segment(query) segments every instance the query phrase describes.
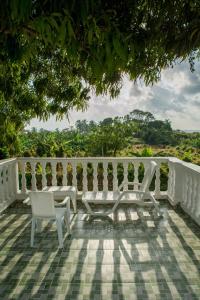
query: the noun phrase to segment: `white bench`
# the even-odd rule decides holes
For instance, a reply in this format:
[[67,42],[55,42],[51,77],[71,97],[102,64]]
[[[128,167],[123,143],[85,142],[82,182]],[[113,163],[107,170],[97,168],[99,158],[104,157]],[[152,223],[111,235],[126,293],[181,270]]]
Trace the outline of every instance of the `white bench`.
[[[86,207],[89,215],[101,215],[107,216],[115,211],[119,203],[134,203],[142,206],[146,206],[153,205],[157,213],[160,214],[158,203],[154,197],[154,195],[148,190],[156,170],[157,165],[155,162],[151,161],[145,173],[142,183],[132,182],[124,182],[120,185],[116,191],[104,191],[92,192],[88,191],[84,192],[82,196],[82,200]],[[112,204],[112,208],[108,211],[104,213],[98,212],[93,211],[90,205],[91,203],[98,204]],[[133,186],[133,190],[126,190],[128,186]],[[134,187],[136,184],[138,188],[135,191]]]
[[[77,211],[77,205],[76,201],[77,191],[75,186],[47,186],[43,188],[42,191],[48,191],[53,192],[55,201],[56,200],[62,200],[67,196],[69,196],[72,201],[73,207],[75,214]],[[24,200],[23,203],[29,204],[30,203],[30,199],[28,198]],[[57,201],[56,206],[59,206],[59,202],[58,203]],[[62,206],[62,201],[61,204]]]

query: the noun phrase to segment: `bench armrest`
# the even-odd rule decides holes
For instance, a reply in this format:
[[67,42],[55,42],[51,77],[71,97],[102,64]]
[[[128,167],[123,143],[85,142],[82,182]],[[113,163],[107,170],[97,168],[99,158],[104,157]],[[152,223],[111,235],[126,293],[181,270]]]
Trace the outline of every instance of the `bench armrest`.
[[31,197],[27,197],[23,202],[23,204],[31,205],[30,198]]

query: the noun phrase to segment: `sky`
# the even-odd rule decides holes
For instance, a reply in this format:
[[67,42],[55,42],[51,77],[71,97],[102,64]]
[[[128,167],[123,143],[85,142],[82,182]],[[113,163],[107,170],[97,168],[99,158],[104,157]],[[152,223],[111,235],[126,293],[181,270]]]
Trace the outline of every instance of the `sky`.
[[69,116],[69,122],[66,118],[61,121],[57,121],[53,116],[46,122],[39,121],[38,119],[33,119],[27,127],[27,129],[34,127],[38,129],[43,128],[49,130],[54,130],[57,128],[60,130],[74,125],[76,121],[84,119],[89,120],[100,121],[108,117],[123,116],[136,109],[152,112],[157,119],[166,119],[170,120],[173,129],[188,130],[200,130],[200,63],[195,63],[195,70],[192,74],[189,67],[189,63],[183,62],[182,63],[178,63],[172,68],[162,71],[160,80],[152,86],[145,86],[142,80],[136,82],[130,81],[128,77],[124,77],[123,84],[120,94],[117,98],[110,100],[109,96],[96,96],[92,93],[88,108],[86,112],[77,111],[70,111]]

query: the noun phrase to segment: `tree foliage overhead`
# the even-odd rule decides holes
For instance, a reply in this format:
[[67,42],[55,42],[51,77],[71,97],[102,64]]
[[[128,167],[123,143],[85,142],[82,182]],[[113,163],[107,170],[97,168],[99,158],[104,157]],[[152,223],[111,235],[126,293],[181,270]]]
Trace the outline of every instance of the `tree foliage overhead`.
[[178,0],[174,1],[132,0],[107,1],[93,0],[74,0],[70,1],[62,0],[5,0],[0,2],[0,109],[1,113],[0,134],[6,135],[9,125],[11,131],[15,131],[22,127],[24,122],[35,116],[46,118],[51,114],[56,114],[60,116],[68,112],[70,108],[83,109],[87,106],[89,91],[93,86],[97,94],[109,92],[112,98],[120,91],[122,75],[126,73],[132,79],[143,78],[147,84],[152,83],[158,79],[162,69],[173,64],[177,58],[183,59],[189,58],[192,66],[194,55],[198,55],[200,43],[200,2],[195,0],[191,1]]
[[5,0],[0,3],[1,15],[0,19],[1,45],[1,57],[13,60],[30,59],[36,54],[41,44],[44,51],[49,48],[53,51],[62,48],[67,58],[74,66],[82,77],[91,84],[95,85],[98,93],[108,89],[113,94],[115,90],[115,84],[120,78],[122,72],[126,72],[134,79],[142,76],[147,83],[155,81],[161,69],[171,64],[177,57],[184,58],[200,47],[200,5],[199,1],[182,0],[170,1],[161,0],[157,1],[148,0],[144,1],[140,0],[133,1],[129,0],[110,1],[92,0],[82,0],[64,1],[48,0],[44,1],[36,0]]

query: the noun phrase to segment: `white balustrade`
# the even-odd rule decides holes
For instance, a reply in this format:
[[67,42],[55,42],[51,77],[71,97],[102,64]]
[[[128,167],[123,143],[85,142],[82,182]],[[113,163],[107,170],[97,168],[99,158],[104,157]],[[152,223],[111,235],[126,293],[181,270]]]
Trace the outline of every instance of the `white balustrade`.
[[0,212],[7,208],[16,198],[16,196],[18,189],[18,174],[16,174],[17,169],[16,166],[17,161],[15,158],[13,159],[4,160],[0,161]]
[[[41,186],[41,188],[47,185],[47,183],[53,185],[57,185],[57,176],[62,176],[62,185],[68,185],[68,178],[71,178],[72,185],[80,188],[81,186],[80,180],[82,171],[82,190],[87,191],[89,187],[88,179],[90,178],[90,184],[91,182],[91,178],[88,174],[88,166],[92,165],[93,173],[93,182],[92,187],[94,191],[98,191],[99,189],[107,191],[112,185],[113,190],[117,190],[119,184],[118,182],[119,170],[121,167],[121,180],[123,179],[125,183],[125,189],[128,189],[129,166],[132,166],[132,177],[134,177],[134,188],[138,190],[139,176],[139,168],[142,163],[144,166],[144,172],[152,159],[158,163],[158,167],[156,171],[155,192],[160,197],[167,197],[167,193],[171,191],[173,187],[173,182],[169,177],[168,186],[168,191],[160,192],[160,167],[162,163],[169,163],[167,158],[135,158],[130,157],[126,158],[121,157],[113,158],[114,157],[98,158],[32,158],[18,158],[19,167],[19,171],[21,174],[21,188],[18,194],[26,194],[31,185],[31,190],[37,190],[37,186]],[[38,185],[37,178],[37,167],[38,163],[41,167],[41,181]],[[46,180],[51,175],[53,180]],[[172,173],[172,168],[168,168],[171,175]],[[48,171],[49,165],[51,169],[50,175]],[[110,171],[112,168],[112,176],[110,176]],[[30,176],[31,178],[31,184],[30,181]]]
[[[84,191],[92,188],[94,191],[103,190],[108,191],[112,185],[113,190],[117,190],[119,184],[117,179],[124,180],[125,184],[125,189],[128,188],[128,178],[132,177],[134,182],[134,188],[138,190],[139,176],[141,176],[139,169],[142,163],[144,167],[144,173],[147,168],[150,161],[154,160],[157,164],[155,179],[155,188],[153,192],[157,198],[164,198],[169,200],[172,205],[180,204],[183,209],[200,225],[200,166],[187,163],[175,158],[151,157],[145,158],[125,157],[71,158],[32,158],[28,157],[23,158],[4,160],[0,161],[0,211],[6,208],[10,203],[16,199],[22,199],[26,196],[29,189],[37,190],[37,187],[42,188],[48,184],[53,185],[58,185],[57,176],[62,178],[62,185],[67,185],[70,181],[74,186],[79,188],[79,195]],[[161,191],[161,172],[162,164],[167,164],[169,169],[167,187],[167,191]],[[91,177],[88,171],[91,166],[93,175],[91,181]],[[40,169],[41,176],[36,176]],[[19,176],[21,179],[20,186],[18,180]],[[109,175],[112,169],[112,176]],[[51,170],[49,174],[49,165]],[[49,179],[52,175],[52,180]],[[121,178],[118,177],[120,173]],[[39,169],[38,164],[41,166]]]

